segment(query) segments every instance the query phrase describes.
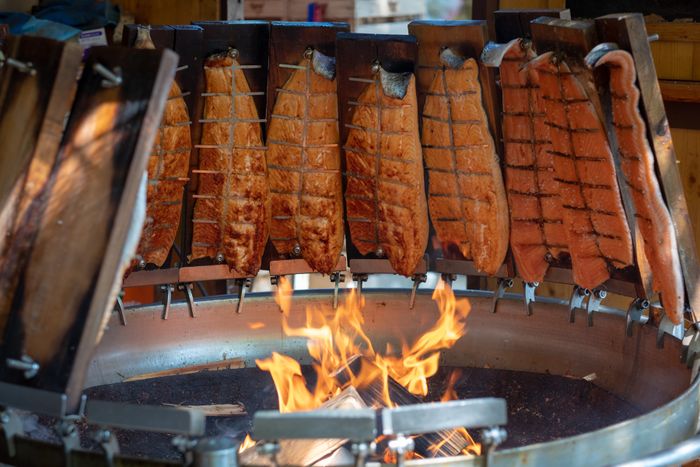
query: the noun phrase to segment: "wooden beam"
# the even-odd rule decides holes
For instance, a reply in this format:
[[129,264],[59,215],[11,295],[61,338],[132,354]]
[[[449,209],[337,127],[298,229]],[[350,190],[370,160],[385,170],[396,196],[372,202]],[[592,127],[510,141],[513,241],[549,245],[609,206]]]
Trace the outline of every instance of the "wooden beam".
[[493,19],[495,31],[495,36],[491,36],[497,43],[505,43],[517,38],[531,38],[530,22],[539,17],[549,17],[565,19],[571,19],[571,14],[569,9],[520,9],[518,10],[498,10],[493,13]]

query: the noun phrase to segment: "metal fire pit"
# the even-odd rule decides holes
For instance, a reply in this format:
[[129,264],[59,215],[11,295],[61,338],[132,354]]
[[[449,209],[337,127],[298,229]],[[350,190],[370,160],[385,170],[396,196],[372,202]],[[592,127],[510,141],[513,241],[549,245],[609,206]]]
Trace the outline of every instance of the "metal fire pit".
[[[580,378],[596,374],[595,384],[642,409],[645,415],[595,431],[550,442],[494,451],[489,460],[490,465],[606,465],[635,459],[674,446],[696,434],[698,418],[698,381],[691,382],[691,370],[681,362],[682,345],[680,340],[664,333],[659,347],[658,328],[651,325],[634,325],[632,336],[627,336],[625,315],[622,311],[605,308],[595,314],[589,327],[585,310],[579,310],[575,322],[570,323],[568,303],[553,299],[538,298],[531,316],[526,315],[521,296],[506,294],[492,314],[492,292],[462,292],[455,295],[469,297],[472,309],[467,321],[467,334],[443,354],[442,363],[449,366],[506,369]],[[237,300],[230,297],[196,301],[196,317],[192,317],[187,303],[173,303],[167,320],[161,319],[162,305],[126,309],[126,327],[114,315],[91,363],[87,379],[87,387],[116,383],[137,375],[231,359],[241,359],[247,367],[255,366],[254,359],[266,357],[274,350],[297,358],[303,364],[311,362],[303,339],[283,336],[279,309],[269,295],[249,295],[243,314],[235,313]],[[407,290],[365,290],[365,330],[379,349],[387,343],[400,344],[402,338],[410,342],[432,325],[438,315],[437,307],[428,294],[418,293],[414,309],[409,309]],[[290,320],[292,326],[303,326],[306,306],[330,306],[330,293],[295,293]],[[481,465],[483,459],[475,457],[455,457],[406,462],[412,465],[440,464]],[[248,323],[264,323],[251,329]]]

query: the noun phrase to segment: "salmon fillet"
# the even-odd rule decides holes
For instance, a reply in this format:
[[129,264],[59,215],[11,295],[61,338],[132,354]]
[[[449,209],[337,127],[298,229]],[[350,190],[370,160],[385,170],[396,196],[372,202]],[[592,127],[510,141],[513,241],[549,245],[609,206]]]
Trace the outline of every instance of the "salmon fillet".
[[199,151],[199,183],[194,212],[193,229],[192,259],[222,255],[233,272],[245,276],[252,276],[258,273],[269,230],[270,213],[265,152],[262,141],[262,133],[257,110],[244,74],[235,58],[235,50],[208,57],[205,63],[206,96],[204,106],[204,121],[201,140],[203,148]]
[[365,88],[358,98],[345,145],[347,179],[345,197],[351,240],[361,254],[375,253],[379,256],[386,256],[395,271],[405,276],[413,275],[426,249],[428,237],[428,215],[425,192],[422,159],[418,128],[418,114],[415,83],[415,77],[411,74],[403,96],[395,97],[386,94],[382,82],[382,76],[389,78],[390,73],[380,70],[379,76]]
[[422,115],[422,131],[423,153],[428,170],[429,186],[429,212],[439,240],[444,244],[455,244],[466,259],[472,259],[477,269],[491,275],[497,272],[507,254],[509,233],[508,206],[499,161],[483,107],[477,62],[472,58],[464,60],[451,53],[450,49],[445,49],[441,55],[444,66],[437,69],[427,92]]
[[268,156],[269,177],[272,205],[271,239],[278,253],[286,255],[299,253],[315,271],[327,274],[334,270],[343,246],[343,213],[336,84],[336,80],[325,77],[315,71],[310,56],[301,61],[278,94],[271,116],[268,134]]
[[635,84],[636,72],[633,58],[627,51],[616,50],[607,53],[597,62],[596,66],[606,65],[610,72],[609,84],[612,101],[612,115],[625,182],[630,188],[637,220],[644,244],[644,252],[650,264],[653,275],[653,289],[661,293],[661,299],[666,313],[675,324],[682,322],[684,306],[684,288],[675,232],[670,214],[665,204],[655,172],[653,154],[646,137],[646,127],[639,110],[639,100],[640,94]]
[[591,289],[599,286],[610,277],[610,268],[623,268],[633,263],[631,238],[621,200],[612,157],[603,125],[583,85],[565,62],[549,52],[541,55],[531,62],[531,66],[537,71],[546,112],[546,124],[549,128],[555,172],[563,207],[563,217],[572,263],[574,282],[579,286]]
[[[146,218],[137,251],[137,259],[161,267],[165,261],[174,242],[178,229],[182,207],[182,199],[188,175],[190,155],[192,147],[188,109],[179,86],[174,80],[171,86],[161,122],[148,162],[147,210]],[[145,28],[139,28],[135,48],[155,49],[149,30]]]
[[509,201],[511,228],[510,242],[519,275],[527,282],[542,282],[548,269],[550,258],[556,258],[568,248],[562,215],[562,203],[559,194],[559,184],[555,179],[555,171],[548,126],[545,125],[545,105],[539,85],[537,72],[523,66],[535,57],[535,52],[520,39],[515,39],[509,43],[499,69],[502,92],[506,187]]

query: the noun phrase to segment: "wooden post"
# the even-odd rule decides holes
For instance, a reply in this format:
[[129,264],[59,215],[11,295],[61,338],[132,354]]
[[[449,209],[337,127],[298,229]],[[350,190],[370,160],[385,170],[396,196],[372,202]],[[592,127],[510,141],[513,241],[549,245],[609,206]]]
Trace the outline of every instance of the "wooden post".
[[500,43],[506,43],[517,38],[531,38],[530,22],[539,17],[551,17],[565,19],[571,19],[571,13],[569,9],[524,9],[522,10],[498,10],[493,13],[493,19],[495,31],[495,36],[490,36]]
[[595,22],[601,41],[614,42],[631,53],[634,59],[637,75],[637,81],[641,96],[640,102],[645,116],[649,139],[655,155],[659,179],[675,228],[689,307],[694,324],[700,322],[700,292],[698,285],[700,270],[691,221],[677,164],[676,156],[666,115],[655,67],[653,61],[642,14],[615,14],[597,18]]

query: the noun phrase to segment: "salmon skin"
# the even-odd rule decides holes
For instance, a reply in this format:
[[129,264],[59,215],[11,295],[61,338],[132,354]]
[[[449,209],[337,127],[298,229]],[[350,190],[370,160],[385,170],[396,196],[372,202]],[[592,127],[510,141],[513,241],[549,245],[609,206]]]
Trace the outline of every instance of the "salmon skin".
[[267,169],[259,116],[247,80],[236,58],[238,54],[234,48],[227,52],[210,56],[204,66],[207,94],[203,112],[204,120],[201,142],[203,146],[199,153],[199,182],[194,211],[192,252],[191,259],[206,257],[224,259],[233,272],[241,276],[254,276],[258,272],[268,236],[270,219],[269,194],[267,182]]
[[[189,171],[189,164],[192,147],[188,109],[177,82],[173,81],[169,93],[162,118],[148,162],[148,176],[146,217],[136,255],[136,261],[145,264],[153,264],[159,267],[163,265],[175,240],[179,225],[182,208],[182,198]],[[134,48],[155,49],[148,27],[139,27]]]
[[559,184],[555,179],[555,171],[548,126],[545,125],[545,103],[542,97],[537,73],[531,68],[524,66],[536,56],[529,43],[521,39],[515,39],[509,43],[499,69],[502,92],[506,187],[509,201],[511,226],[510,242],[518,273],[523,280],[531,283],[543,281],[551,260],[559,257],[560,253],[567,251],[567,239],[562,216],[562,204],[559,192]]
[[[268,155],[269,179],[272,203],[271,240],[277,252],[283,255],[301,255],[313,270],[327,274],[335,270],[343,244],[343,213],[336,83],[334,75],[334,60],[315,50],[308,50],[278,94],[271,116],[268,134]],[[332,67],[333,73],[329,76],[328,72]]]
[[428,215],[425,191],[422,159],[418,128],[418,115],[415,78],[412,73],[390,73],[380,68],[374,77],[374,82],[367,85],[357,99],[344,149],[347,181],[345,197],[351,241],[362,255],[373,253],[380,257],[385,256],[398,274],[409,276],[414,274],[425,252],[428,239]]
[[472,259],[477,270],[493,275],[498,271],[507,253],[509,232],[508,207],[499,160],[488,126],[486,114],[483,107],[477,62],[472,58],[464,60],[447,48],[441,52],[442,66],[437,68],[427,92],[422,114],[422,139],[424,160],[428,169],[429,191],[429,212],[439,240],[446,245],[456,245],[465,259]]
[[636,71],[632,56],[625,50],[615,50],[606,53],[597,62],[595,66],[606,66],[609,70],[609,83],[612,106],[613,126],[617,141],[621,168],[625,182],[630,189],[635,211],[635,215],[644,244],[644,252],[649,262],[652,273],[654,291],[660,292],[663,306],[672,323],[678,324],[682,321],[684,306],[684,290],[683,279],[676,239],[676,234],[670,214],[665,204],[655,172],[653,154],[646,137],[646,127],[639,110],[639,91],[635,85]]
[[602,122],[582,83],[564,60],[549,52],[537,57],[529,63],[537,72],[546,112],[545,123],[549,128],[556,179],[558,183],[563,209],[563,217],[572,264],[574,283],[589,290],[598,287],[608,279],[612,268],[623,268],[633,263],[631,238],[620,196],[613,159]]

